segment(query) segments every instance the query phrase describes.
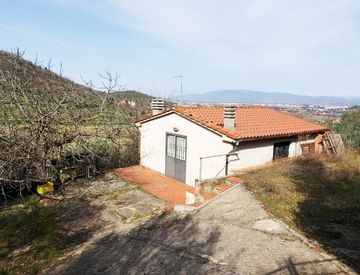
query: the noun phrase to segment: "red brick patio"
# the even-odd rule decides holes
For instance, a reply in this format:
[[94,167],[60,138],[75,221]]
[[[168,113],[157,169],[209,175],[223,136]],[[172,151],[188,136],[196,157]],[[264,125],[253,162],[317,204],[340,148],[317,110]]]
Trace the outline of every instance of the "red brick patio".
[[186,191],[194,194],[196,190],[192,187],[176,180],[165,176],[164,175],[150,169],[140,166],[132,166],[130,167],[120,168],[115,170],[116,175],[122,178],[126,181],[136,184],[146,191],[154,195],[159,198],[172,204],[181,204],[185,205],[186,201]]

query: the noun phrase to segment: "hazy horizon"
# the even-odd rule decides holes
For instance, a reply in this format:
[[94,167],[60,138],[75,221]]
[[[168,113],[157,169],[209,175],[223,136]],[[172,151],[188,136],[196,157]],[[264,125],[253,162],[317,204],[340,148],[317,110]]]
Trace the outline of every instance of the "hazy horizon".
[[296,93],[289,91],[284,91],[256,90],[252,89],[236,88],[222,88],[224,89],[219,89],[208,91],[202,91],[191,93],[186,93],[186,95],[197,94],[203,94],[216,92],[221,91],[250,91],[254,92],[273,93],[288,94],[301,96],[320,97],[329,97],[350,98],[360,98],[360,96],[354,95],[308,95],[309,94],[298,92],[300,93]]

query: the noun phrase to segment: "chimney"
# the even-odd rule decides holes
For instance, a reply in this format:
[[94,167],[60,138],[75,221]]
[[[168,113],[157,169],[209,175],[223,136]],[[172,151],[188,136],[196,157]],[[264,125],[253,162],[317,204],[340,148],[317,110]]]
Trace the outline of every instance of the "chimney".
[[156,99],[152,99],[151,104],[152,115],[155,115],[163,111],[164,109],[164,103],[162,99],[158,99],[158,98]]
[[235,126],[235,122],[236,106],[225,106],[224,109],[224,128],[230,130],[234,130]]

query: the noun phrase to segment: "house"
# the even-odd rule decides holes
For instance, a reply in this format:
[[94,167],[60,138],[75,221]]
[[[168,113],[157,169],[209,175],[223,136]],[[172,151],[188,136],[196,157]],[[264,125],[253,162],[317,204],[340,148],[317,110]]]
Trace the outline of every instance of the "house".
[[245,170],[264,166],[279,159],[299,156],[305,153],[322,150],[318,142],[322,134],[330,129],[266,107],[252,106],[179,106],[165,111],[162,100],[153,100],[152,105],[153,116],[137,121],[140,134],[140,151],[141,165],[193,186],[199,181],[227,175],[237,171]]

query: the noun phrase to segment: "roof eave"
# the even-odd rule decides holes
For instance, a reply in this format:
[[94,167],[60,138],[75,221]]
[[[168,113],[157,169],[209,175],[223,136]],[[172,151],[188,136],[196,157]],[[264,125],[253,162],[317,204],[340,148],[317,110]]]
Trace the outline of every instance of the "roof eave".
[[147,118],[144,118],[135,122],[137,127],[141,127],[141,124],[175,113],[180,116],[220,136],[221,136],[223,141],[232,143],[236,143],[250,141],[262,140],[286,137],[298,136],[298,135],[314,133],[321,133],[331,130],[328,128],[321,128],[314,130],[305,131],[292,133],[288,133],[277,135],[258,136],[250,137],[243,137],[235,134],[235,133],[219,131],[214,128],[203,123],[192,117],[185,114],[178,110],[174,109],[165,110],[165,111]]
[[222,137],[223,141],[230,142],[235,142],[234,138],[230,136],[220,132],[198,121],[197,120],[185,115],[180,112],[173,109],[170,109],[156,115],[136,121],[135,123],[137,127],[141,127],[141,124],[146,123],[148,122],[174,113],[198,125],[205,128],[210,131]]
[[289,137],[298,136],[304,134],[319,133],[323,133],[331,130],[328,128],[322,128],[324,129],[319,129],[315,130],[305,131],[294,133],[288,133],[277,135],[260,136],[254,137],[241,137],[236,139],[237,142],[242,142],[251,141],[262,140],[278,138]]
[[135,122],[136,126],[141,126],[141,124],[145,123],[152,120],[165,116],[175,112],[175,110],[171,109],[167,110],[166,110],[158,114],[154,115],[144,118],[140,119],[136,121]]

